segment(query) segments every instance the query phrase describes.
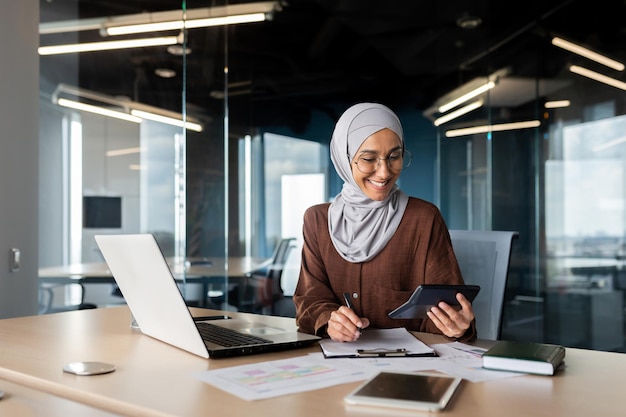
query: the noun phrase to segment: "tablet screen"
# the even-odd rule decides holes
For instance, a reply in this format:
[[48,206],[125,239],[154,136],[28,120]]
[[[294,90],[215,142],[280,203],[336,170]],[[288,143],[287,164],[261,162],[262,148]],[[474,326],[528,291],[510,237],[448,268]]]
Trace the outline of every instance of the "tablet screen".
[[420,285],[413,293],[406,302],[389,313],[388,316],[395,319],[403,319],[426,318],[426,314],[430,309],[441,301],[445,302],[455,308],[460,308],[458,301],[456,299],[456,294],[461,293],[471,302],[474,300],[481,288],[476,285]]
[[445,408],[460,382],[460,378],[444,375],[438,375],[419,373],[381,372],[363,384],[345,398],[346,403],[358,405],[372,405],[436,411]]

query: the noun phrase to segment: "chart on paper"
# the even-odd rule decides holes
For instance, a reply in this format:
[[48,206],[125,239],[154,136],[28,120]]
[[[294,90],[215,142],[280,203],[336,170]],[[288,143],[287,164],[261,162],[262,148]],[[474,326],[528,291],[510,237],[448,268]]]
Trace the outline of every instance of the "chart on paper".
[[305,378],[311,379],[315,379],[321,375],[326,375],[334,373],[334,369],[327,366],[318,365],[314,364],[309,366],[300,366],[293,364],[285,364],[284,366],[280,366],[270,370],[257,368],[244,371],[241,375],[235,375],[232,381],[240,385],[256,390],[266,390],[271,386],[275,387],[282,383],[287,383],[291,384],[295,382],[294,380]]
[[200,379],[217,387],[247,400],[254,400],[299,392],[366,379],[370,375],[360,367],[351,365],[342,361],[331,361],[318,357],[301,357],[296,361],[292,359],[257,363],[253,364],[207,371],[199,375]]

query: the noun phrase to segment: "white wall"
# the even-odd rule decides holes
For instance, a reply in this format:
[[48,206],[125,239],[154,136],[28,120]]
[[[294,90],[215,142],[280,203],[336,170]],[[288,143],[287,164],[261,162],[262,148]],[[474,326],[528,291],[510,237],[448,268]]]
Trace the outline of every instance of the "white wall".
[[[38,176],[39,134],[38,130],[39,64],[37,49],[39,42],[38,28],[39,20],[39,6],[37,0],[3,0],[0,21],[0,38],[6,40],[0,47],[0,127],[0,190],[2,194],[0,201],[0,318],[37,314],[38,236]],[[21,255],[21,264],[19,270],[11,272],[9,268],[9,255],[11,248],[19,248]]]

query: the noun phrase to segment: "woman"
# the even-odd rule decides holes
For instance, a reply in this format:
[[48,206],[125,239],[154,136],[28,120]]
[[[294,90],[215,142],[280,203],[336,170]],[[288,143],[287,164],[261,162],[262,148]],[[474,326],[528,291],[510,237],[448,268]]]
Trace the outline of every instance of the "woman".
[[[331,202],[310,207],[305,213],[303,231],[304,241],[300,276],[294,296],[297,323],[301,331],[326,336],[338,341],[356,341],[367,326],[378,328],[405,327],[410,330],[437,333],[467,342],[476,336],[474,316],[471,304],[462,294],[456,294],[462,309],[457,310],[443,302],[432,308],[427,319],[389,319],[387,314],[407,300],[419,284],[462,284],[463,280],[452,247],[447,227],[437,207],[423,200],[407,196],[395,185],[402,169],[410,160],[410,154],[405,149],[402,127],[396,115],[388,107],[375,103],[359,103],[346,110],[337,123],[330,143],[331,159],[344,184],[341,193]],[[345,305],[343,293],[349,293],[352,309]]]

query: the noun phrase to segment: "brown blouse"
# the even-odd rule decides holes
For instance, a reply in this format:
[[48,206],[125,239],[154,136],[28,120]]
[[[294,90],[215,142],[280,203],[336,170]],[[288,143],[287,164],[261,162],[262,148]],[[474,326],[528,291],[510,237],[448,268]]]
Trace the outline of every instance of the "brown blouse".
[[[293,299],[296,307],[296,320],[301,331],[325,336],[325,329],[331,313],[342,304],[344,291],[352,294],[353,307],[359,316],[368,318],[373,328],[405,327],[410,330],[442,334],[430,319],[390,319],[386,314],[407,301],[419,284],[463,284],[463,279],[451,243],[447,227],[437,207],[426,201],[411,196],[400,224],[395,234],[384,249],[372,260],[361,263],[351,263],[343,259],[335,249],[330,237],[328,225],[328,202],[311,207],[305,212],[303,230],[304,242],[300,275]],[[467,341],[476,337],[475,320],[460,340]]]

